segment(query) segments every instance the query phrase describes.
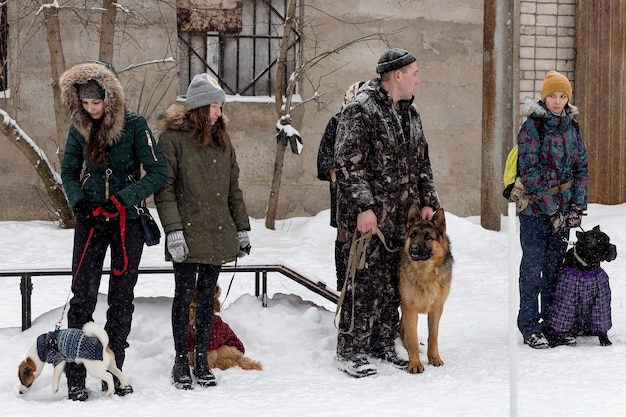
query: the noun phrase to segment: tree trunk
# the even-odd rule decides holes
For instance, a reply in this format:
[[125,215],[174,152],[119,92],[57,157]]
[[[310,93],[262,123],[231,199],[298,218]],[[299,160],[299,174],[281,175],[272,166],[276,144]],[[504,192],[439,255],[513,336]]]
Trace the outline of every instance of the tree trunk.
[[[276,103],[276,110],[281,123],[284,115],[289,114],[290,110],[287,106],[283,106],[283,83],[285,68],[285,62],[289,45],[289,41],[292,35],[292,30],[295,24],[295,20],[296,0],[290,0],[281,45],[280,56],[277,64],[275,97]],[[284,157],[286,145],[279,141],[277,147],[275,158],[274,172],[267,210],[265,225],[268,229],[275,230],[275,222],[278,204]],[[288,100],[289,105],[292,101]]]
[[265,225],[267,229],[275,230],[275,220],[277,211],[279,191],[280,189],[283,163],[286,146],[280,141],[277,144],[275,159],[274,171],[268,207]]
[[61,228],[74,228],[75,220],[62,186],[60,179],[55,179],[55,172],[48,162],[46,161],[42,151],[33,146],[29,138],[24,135],[22,129],[13,121],[9,121],[8,117],[5,117],[5,122],[0,124],[0,130],[28,159],[32,164],[44,184],[46,193],[55,209],[55,215],[57,215]]
[[[69,124],[66,117],[65,109],[61,101],[61,95],[59,83],[59,78],[65,70],[65,63],[60,30],[60,25],[58,17],[58,8],[54,7],[44,7],[46,36],[49,50],[51,67],[51,75],[56,126],[56,134],[59,151],[59,161],[62,162],[65,148],[65,139],[69,130]],[[50,4],[55,2],[52,0],[45,2]],[[61,208],[54,206],[58,209],[62,209]]]
[[100,43],[99,58],[101,61],[113,64],[113,48],[115,32],[115,25],[117,10],[115,4],[115,0],[103,0],[103,7],[105,11],[102,16],[100,39]]

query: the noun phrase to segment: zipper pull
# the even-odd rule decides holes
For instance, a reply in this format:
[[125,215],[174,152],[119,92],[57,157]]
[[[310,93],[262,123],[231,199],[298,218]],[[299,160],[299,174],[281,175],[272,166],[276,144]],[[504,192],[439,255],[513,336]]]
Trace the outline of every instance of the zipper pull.
[[112,173],[112,170],[109,168],[108,167],[105,171],[105,199],[108,199],[110,194],[110,177]]
[[158,158],[157,158],[154,150],[152,138],[149,132],[146,129],[145,133],[147,138],[148,147],[149,145],[153,158],[154,162],[158,161]]

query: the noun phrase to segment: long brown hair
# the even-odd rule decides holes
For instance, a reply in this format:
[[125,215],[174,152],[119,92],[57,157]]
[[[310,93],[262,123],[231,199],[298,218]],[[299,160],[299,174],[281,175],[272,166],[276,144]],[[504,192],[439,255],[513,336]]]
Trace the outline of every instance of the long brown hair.
[[189,119],[193,125],[193,128],[190,136],[195,137],[198,135],[200,140],[198,145],[201,147],[207,147],[212,142],[216,144],[223,151],[227,149],[226,137],[226,129],[223,117],[218,118],[214,125],[210,125],[210,106],[203,106],[189,112]]
[[[102,119],[92,119],[92,124],[88,141],[87,142],[87,156],[91,162],[98,166],[104,166],[108,163],[106,159],[109,151],[109,144],[105,141],[103,139],[99,133],[102,125]],[[82,110],[86,112],[83,108]]]

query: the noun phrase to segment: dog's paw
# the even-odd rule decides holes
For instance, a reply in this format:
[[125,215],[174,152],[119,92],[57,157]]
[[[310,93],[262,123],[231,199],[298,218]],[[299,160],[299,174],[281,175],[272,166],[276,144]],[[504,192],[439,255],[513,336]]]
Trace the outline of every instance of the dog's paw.
[[438,356],[433,356],[435,357],[429,357],[429,364],[439,367],[444,365],[444,361]]
[[413,363],[409,362],[407,369],[407,372],[414,374],[423,373],[424,371],[424,367],[422,363],[421,362]]
[[609,339],[608,336],[599,336],[599,341],[601,346],[608,346],[612,345],[612,343]]

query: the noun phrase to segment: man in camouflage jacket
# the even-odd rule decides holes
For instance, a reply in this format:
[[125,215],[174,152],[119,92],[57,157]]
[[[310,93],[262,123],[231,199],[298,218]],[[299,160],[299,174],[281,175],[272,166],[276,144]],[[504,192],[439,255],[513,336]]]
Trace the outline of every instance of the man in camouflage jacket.
[[[433,179],[426,139],[423,132],[420,115],[413,101],[413,94],[419,82],[416,58],[409,52],[395,48],[383,53],[375,70],[381,76],[366,83],[355,98],[343,108],[338,124],[335,162],[338,187],[337,227],[346,231],[347,239],[344,250],[347,257],[355,228],[361,233],[381,231],[389,245],[397,248],[402,246],[409,207],[414,204],[421,208],[422,215],[429,220],[440,205]],[[377,374],[377,368],[368,361],[372,357],[405,369],[407,362],[397,356],[394,346],[399,318],[399,303],[397,269],[401,252],[391,253],[385,249],[381,241],[374,235],[368,247],[365,268],[356,271],[353,296],[352,282],[348,280],[340,316],[337,355],[339,369],[355,377]],[[348,332],[353,319],[353,329]]]

